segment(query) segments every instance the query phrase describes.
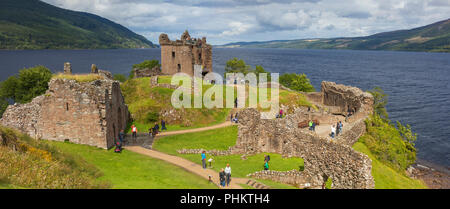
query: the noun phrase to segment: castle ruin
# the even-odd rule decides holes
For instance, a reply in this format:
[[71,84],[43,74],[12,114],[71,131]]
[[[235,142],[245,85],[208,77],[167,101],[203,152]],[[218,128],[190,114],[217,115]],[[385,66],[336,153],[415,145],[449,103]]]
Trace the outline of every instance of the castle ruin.
[[161,70],[162,74],[168,75],[172,75],[178,73],[185,73],[191,76],[195,75],[194,74],[194,69],[201,69],[202,75],[206,75],[208,72],[212,72],[212,46],[206,42],[206,36],[201,39],[191,38],[187,30],[181,35],[181,40],[171,41],[166,33],[159,36],[159,42],[161,49]]
[[[74,143],[83,144],[104,148],[111,148],[114,144],[121,129],[125,129],[130,116],[128,109],[121,92],[119,82],[111,79],[109,71],[98,70],[93,66],[95,72],[104,78],[88,82],[81,82],[71,79],[54,78],[50,80],[48,89],[45,94],[34,98],[30,103],[9,105],[0,120],[0,124],[9,127],[17,129],[35,138],[39,138],[58,141],[69,141]],[[65,69],[69,69],[71,64],[65,63]],[[69,74],[68,70],[64,71]]]

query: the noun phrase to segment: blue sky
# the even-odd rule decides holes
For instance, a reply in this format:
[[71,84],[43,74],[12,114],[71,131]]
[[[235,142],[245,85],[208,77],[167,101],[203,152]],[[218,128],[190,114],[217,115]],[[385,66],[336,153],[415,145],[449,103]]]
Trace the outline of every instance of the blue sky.
[[56,6],[72,10],[87,12],[102,16],[125,26],[153,42],[158,44],[158,36],[162,33],[167,33],[171,39],[179,38],[184,30],[188,29],[192,37],[199,37],[206,36],[209,42],[213,44],[222,44],[240,41],[258,41],[315,38],[346,37],[363,36],[381,32],[418,27],[442,20],[450,18],[450,0],[280,0],[276,1],[264,0],[42,0]]

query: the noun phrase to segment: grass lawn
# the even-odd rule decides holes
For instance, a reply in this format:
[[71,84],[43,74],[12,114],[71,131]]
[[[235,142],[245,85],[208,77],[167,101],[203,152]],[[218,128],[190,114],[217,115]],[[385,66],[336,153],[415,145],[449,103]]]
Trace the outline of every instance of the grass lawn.
[[81,145],[68,143],[49,141],[49,143],[59,148],[65,152],[75,155],[79,155],[88,162],[96,166],[104,175],[97,180],[107,181],[112,184],[112,188],[129,189],[190,189],[213,189],[217,187],[206,180],[181,168],[157,159],[152,158],[125,150],[120,154],[114,153],[113,150],[106,150],[85,145]]
[[[201,148],[209,150],[214,149],[221,150],[225,150],[236,143],[237,133],[237,127],[235,126],[228,127],[212,130],[186,134],[163,137],[154,142],[153,147],[156,150],[182,157],[198,164],[201,164],[201,158],[199,154],[179,154],[175,151],[185,148],[188,149]],[[247,177],[246,175],[254,172],[263,170],[264,154],[270,154],[271,159],[269,165],[271,170],[284,171],[295,169],[299,169],[300,166],[303,166],[303,159],[299,158],[282,158],[280,154],[268,153],[260,153],[249,157],[248,155],[246,160],[242,160],[240,155],[216,156],[207,156],[208,159],[212,157],[214,160],[212,169],[219,171],[229,163],[232,169],[232,173],[233,177]],[[276,183],[271,181],[267,181],[267,185],[277,188],[294,188],[287,185]],[[266,181],[261,180],[261,182],[266,183]]]
[[361,142],[356,142],[353,146],[354,149],[367,155],[371,158],[372,162],[372,175],[375,181],[375,188],[378,189],[422,189],[427,188],[425,184],[421,181],[412,179],[403,174],[398,173],[398,172],[376,159],[366,146],[366,145]]

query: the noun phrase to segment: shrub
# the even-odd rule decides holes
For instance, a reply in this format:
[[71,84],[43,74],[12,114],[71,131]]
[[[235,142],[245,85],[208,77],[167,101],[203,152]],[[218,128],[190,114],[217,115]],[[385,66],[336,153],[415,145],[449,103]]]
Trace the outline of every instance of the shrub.
[[307,92],[311,92],[315,91],[315,88],[311,85],[310,81],[306,76],[305,74],[287,73],[280,76],[279,79],[280,84],[281,84],[291,89],[296,91]]
[[132,65],[134,66],[133,67],[133,68],[138,69],[146,69],[144,68],[152,69],[153,67],[160,66],[158,67],[162,66],[160,65],[158,60],[146,60],[141,63]]
[[123,83],[124,82],[127,80],[126,76],[122,74],[114,74],[113,77],[113,79],[119,81]]
[[145,121],[149,123],[151,123],[155,122],[159,120],[159,113],[151,111],[152,112],[149,112],[146,114]]

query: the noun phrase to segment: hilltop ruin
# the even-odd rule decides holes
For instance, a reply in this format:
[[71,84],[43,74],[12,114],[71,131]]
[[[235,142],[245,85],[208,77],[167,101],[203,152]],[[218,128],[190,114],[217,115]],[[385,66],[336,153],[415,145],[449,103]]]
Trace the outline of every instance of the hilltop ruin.
[[167,75],[171,75],[182,72],[192,76],[194,75],[194,69],[201,69],[202,75],[206,75],[208,72],[212,72],[212,46],[206,42],[206,36],[201,39],[195,38],[191,38],[187,30],[181,35],[181,40],[171,41],[166,33],[159,36],[159,43],[161,47],[161,73]]
[[[97,70],[97,66],[93,65],[92,72],[102,76],[104,78],[88,82],[79,82],[73,79],[68,79],[54,78],[50,80],[48,89],[45,94],[34,98],[30,103],[9,105],[0,120],[0,124],[9,127],[17,129],[35,138],[39,138],[58,141],[69,141],[74,143],[83,144],[104,148],[111,148],[114,144],[116,138],[121,129],[125,129],[130,116],[127,105],[125,105],[118,81],[112,80],[109,72],[102,70]],[[64,73],[71,74],[70,64],[66,63]]]

